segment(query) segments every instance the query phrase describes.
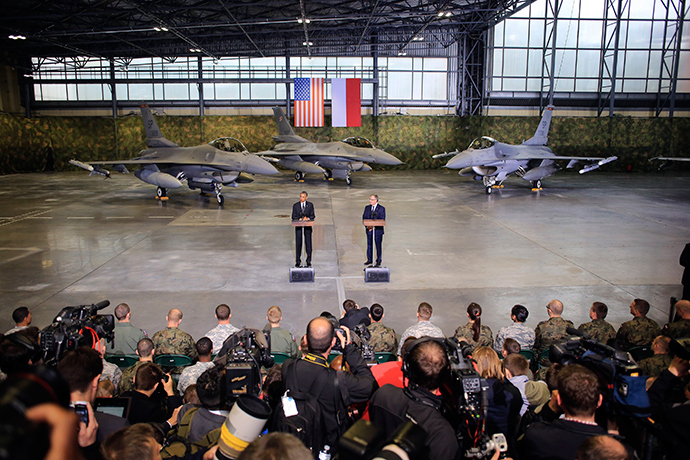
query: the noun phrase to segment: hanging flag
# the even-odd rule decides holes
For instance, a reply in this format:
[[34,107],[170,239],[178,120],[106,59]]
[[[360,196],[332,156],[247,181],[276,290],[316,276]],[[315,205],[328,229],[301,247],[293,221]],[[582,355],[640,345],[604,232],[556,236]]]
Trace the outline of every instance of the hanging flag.
[[331,79],[331,86],[332,112],[332,127],[361,127],[361,79],[357,78],[349,78],[347,79]]
[[295,127],[324,127],[324,78],[294,78],[294,99]]

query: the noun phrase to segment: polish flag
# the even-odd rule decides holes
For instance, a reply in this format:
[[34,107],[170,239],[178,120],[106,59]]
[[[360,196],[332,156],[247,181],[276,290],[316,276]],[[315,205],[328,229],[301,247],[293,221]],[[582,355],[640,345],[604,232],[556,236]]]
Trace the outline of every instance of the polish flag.
[[361,79],[357,78],[353,78],[343,79],[337,78],[331,80],[332,116],[332,127],[361,127]]

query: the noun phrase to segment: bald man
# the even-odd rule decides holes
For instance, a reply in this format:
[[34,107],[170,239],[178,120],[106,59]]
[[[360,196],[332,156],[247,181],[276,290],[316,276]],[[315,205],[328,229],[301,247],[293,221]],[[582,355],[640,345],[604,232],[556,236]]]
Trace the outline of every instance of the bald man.
[[681,318],[680,320],[665,325],[662,331],[662,334],[676,340],[681,339],[690,338],[690,300],[683,300],[676,302],[675,307],[676,311]]
[[[317,317],[308,324],[306,337],[308,352],[301,360],[288,359],[283,364],[282,373],[285,389],[308,393],[315,381],[319,380],[323,382],[315,393],[324,413],[325,443],[332,447],[336,445],[341,427],[338,423],[338,413],[342,421],[345,408],[341,397],[335,398],[335,383],[336,377],[341,388],[340,393],[345,394],[342,387],[346,389],[352,403],[367,402],[375,389],[375,378],[350,338],[350,331],[344,326],[345,334],[338,332],[336,337],[333,323],[325,317]],[[337,371],[328,366],[328,355],[338,339],[343,349],[343,356],[350,368],[351,372]]]
[[189,356],[192,360],[196,360],[198,356],[195,345],[195,342],[191,335],[179,329],[183,316],[182,312],[178,309],[171,309],[166,317],[167,327],[163,330],[156,332],[152,338],[154,345],[156,356],[166,354],[177,354]]
[[[535,337],[534,350],[538,359],[544,351],[549,349],[551,345],[561,342],[566,336],[566,327],[574,327],[572,322],[568,320],[564,320],[561,316],[564,308],[562,303],[558,300],[551,300],[546,307],[550,319],[540,322],[535,329]],[[548,367],[552,364],[548,358],[540,359],[540,364],[544,367]]]

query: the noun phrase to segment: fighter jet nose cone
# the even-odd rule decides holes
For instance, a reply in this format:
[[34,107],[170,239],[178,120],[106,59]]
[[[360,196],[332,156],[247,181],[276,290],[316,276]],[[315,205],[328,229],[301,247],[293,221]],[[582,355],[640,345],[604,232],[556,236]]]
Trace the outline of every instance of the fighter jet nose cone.
[[462,169],[472,165],[472,160],[473,160],[471,156],[464,153],[460,153],[449,160],[447,164],[444,167],[451,169]]
[[376,163],[387,165],[400,165],[404,163],[394,156],[382,150],[378,150],[376,157]]

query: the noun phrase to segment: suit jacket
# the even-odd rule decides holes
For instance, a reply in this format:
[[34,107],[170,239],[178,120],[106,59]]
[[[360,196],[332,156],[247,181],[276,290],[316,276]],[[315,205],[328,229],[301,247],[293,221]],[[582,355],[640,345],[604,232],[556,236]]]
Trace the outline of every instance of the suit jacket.
[[682,284],[686,285],[690,283],[690,243],[687,243],[680,257],[679,262],[681,266],[685,267],[685,269],[682,278]]
[[[385,207],[377,203],[375,212],[372,213],[372,206],[368,204],[365,208],[362,218],[363,220],[367,219],[378,220],[386,220],[386,214]],[[382,235],[384,232],[384,226],[375,226],[375,228],[378,234],[379,231]]]
[[302,217],[307,217],[311,220],[315,220],[314,208],[313,204],[309,201],[305,201],[305,210],[303,213],[301,207],[301,202],[298,202],[293,205],[292,216],[292,221],[301,220]]

